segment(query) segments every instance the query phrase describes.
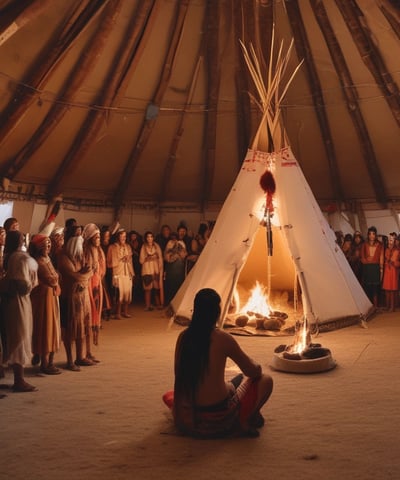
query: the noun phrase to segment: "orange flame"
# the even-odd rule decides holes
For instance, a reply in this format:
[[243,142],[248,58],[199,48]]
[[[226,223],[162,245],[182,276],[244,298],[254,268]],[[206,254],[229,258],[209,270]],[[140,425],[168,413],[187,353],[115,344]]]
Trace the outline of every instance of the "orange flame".
[[294,338],[294,343],[287,349],[291,353],[296,353],[301,354],[307,347],[311,343],[309,330],[307,323],[307,319],[304,319],[300,327],[296,329],[295,337]]
[[265,288],[256,280],[256,284],[252,290],[249,298],[246,304],[241,308],[240,307],[240,312],[246,314],[258,314],[267,317],[271,314],[271,309],[268,304],[267,297],[265,294]]

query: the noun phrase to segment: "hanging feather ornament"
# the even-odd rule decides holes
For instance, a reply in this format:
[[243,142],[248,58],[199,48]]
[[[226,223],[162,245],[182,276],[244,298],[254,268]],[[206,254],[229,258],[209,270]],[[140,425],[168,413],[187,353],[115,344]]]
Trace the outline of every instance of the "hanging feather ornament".
[[266,170],[260,178],[260,185],[263,190],[266,194],[266,210],[270,210],[269,211],[272,216],[274,210],[273,203],[273,196],[276,190],[275,180],[272,174],[269,170]]
[[270,170],[266,170],[260,178],[260,185],[266,195],[266,199],[264,217],[264,221],[266,226],[267,240],[267,244],[268,256],[272,256],[273,252],[273,242],[272,233],[271,218],[274,212],[273,200],[273,196],[276,190],[276,182]]

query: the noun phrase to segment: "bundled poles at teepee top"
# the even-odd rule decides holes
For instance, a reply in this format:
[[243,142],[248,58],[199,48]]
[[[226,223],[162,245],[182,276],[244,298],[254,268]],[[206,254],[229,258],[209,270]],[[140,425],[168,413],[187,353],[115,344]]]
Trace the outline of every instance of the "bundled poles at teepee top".
[[280,106],[287,91],[302,62],[299,63],[281,90],[282,79],[287,69],[293,45],[293,40],[292,40],[286,53],[283,53],[283,41],[281,44],[275,56],[275,36],[273,30],[271,44],[271,51],[267,82],[266,85],[263,75],[260,63],[253,45],[250,45],[249,50],[240,41],[245,60],[257,91],[259,99],[252,96],[252,100],[256,103],[262,113],[261,119],[251,147],[253,149],[257,149],[261,133],[264,127],[267,129],[273,142],[269,150],[282,148],[285,142],[284,131],[280,127],[279,121],[280,115]]

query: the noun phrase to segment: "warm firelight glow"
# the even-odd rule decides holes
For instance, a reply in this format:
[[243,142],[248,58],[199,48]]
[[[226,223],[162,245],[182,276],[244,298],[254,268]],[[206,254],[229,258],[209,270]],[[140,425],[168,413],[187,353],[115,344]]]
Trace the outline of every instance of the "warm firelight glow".
[[308,330],[307,321],[305,318],[302,323],[295,333],[294,343],[290,346],[289,353],[294,353],[301,354],[306,348],[310,343],[310,335]]
[[271,309],[268,304],[267,300],[267,296],[265,294],[265,288],[257,281],[255,286],[250,293],[250,296],[247,302],[244,306],[240,308],[240,312],[246,314],[258,314],[267,317],[271,314]]

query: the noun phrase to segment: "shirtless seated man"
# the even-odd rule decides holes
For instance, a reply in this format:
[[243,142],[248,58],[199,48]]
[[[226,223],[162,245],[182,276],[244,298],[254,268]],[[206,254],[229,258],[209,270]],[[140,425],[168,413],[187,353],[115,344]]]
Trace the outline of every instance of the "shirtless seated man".
[[[214,290],[205,288],[199,291],[195,297],[193,314],[190,326],[179,335],[176,346],[175,357],[175,386],[171,403],[176,427],[184,434],[197,437],[221,437],[238,434],[254,437],[259,435],[258,429],[265,423],[260,410],[270,396],[273,388],[273,382],[270,376],[262,373],[262,366],[249,357],[230,334],[215,327],[221,313],[220,296]],[[227,358],[233,359],[243,373],[229,382],[225,382],[225,368]]]

